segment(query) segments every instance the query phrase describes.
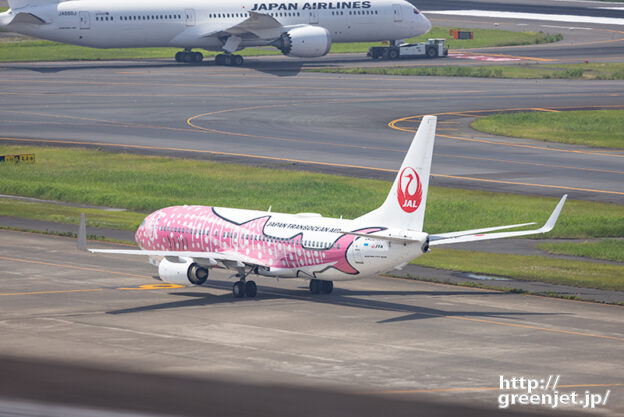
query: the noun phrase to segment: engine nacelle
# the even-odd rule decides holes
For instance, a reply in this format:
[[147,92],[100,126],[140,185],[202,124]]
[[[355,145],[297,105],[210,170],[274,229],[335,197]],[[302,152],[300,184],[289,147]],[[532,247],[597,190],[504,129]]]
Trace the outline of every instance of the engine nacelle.
[[180,259],[180,262],[173,262],[165,258],[159,263],[158,270],[159,275],[162,281],[173,284],[184,285],[202,285],[207,280],[209,273],[207,268],[198,265],[190,260],[186,260]]
[[331,46],[331,34],[327,29],[317,26],[303,26],[296,27],[282,34],[280,38],[275,45],[284,54],[288,56],[308,58],[318,57],[326,55],[329,51]]

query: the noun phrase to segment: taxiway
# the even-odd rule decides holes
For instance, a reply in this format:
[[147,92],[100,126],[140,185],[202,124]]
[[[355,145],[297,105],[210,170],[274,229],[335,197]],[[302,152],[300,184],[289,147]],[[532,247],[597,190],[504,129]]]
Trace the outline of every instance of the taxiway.
[[[438,400],[450,404],[464,403],[488,409],[497,408],[499,375],[542,377],[561,375],[559,391],[612,390],[606,410],[615,414],[624,408],[621,346],[624,341],[622,307],[553,299],[379,277],[343,283],[329,296],[311,296],[302,280],[259,280],[259,298],[234,300],[227,274],[215,271],[205,287],[177,288],[152,279],[155,271],[144,259],[92,255],[75,251],[75,240],[0,230],[0,350],[4,355],[118,370],[219,379],[239,383],[303,387],[402,399]],[[24,393],[15,397],[33,398],[38,395]]]
[[623,169],[624,152],[509,138],[498,138],[472,131],[465,121],[488,113],[516,109],[536,109],[540,111],[592,108],[623,108],[624,84],[620,81],[516,80],[322,74],[318,73],[274,74],[261,71],[266,58],[248,59],[249,68],[226,68],[209,65],[188,67],[161,61],[4,64],[0,66],[0,81],[3,85],[0,106],[1,141],[6,143],[99,146],[122,150],[252,162],[276,166],[306,166],[317,170],[392,179],[418,124],[418,115],[440,114],[433,164],[433,184],[437,185],[554,196],[569,193],[571,198],[624,203]]

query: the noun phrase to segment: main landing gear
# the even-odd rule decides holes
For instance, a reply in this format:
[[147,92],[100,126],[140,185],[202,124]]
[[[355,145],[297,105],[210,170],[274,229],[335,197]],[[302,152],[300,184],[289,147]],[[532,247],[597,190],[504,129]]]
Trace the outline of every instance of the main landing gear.
[[175,55],[175,59],[177,62],[194,63],[200,63],[203,59],[203,54],[199,52],[193,52],[189,49],[185,49],[184,51],[177,52]]
[[242,56],[238,55],[226,54],[219,54],[215,56],[215,64],[219,65],[234,66],[240,66],[242,65],[244,60]]
[[250,274],[251,270],[247,273],[244,268],[241,268],[236,276],[240,280],[233,285],[233,294],[235,298],[245,298],[243,297],[251,298],[255,298],[257,294],[257,286],[255,282],[246,280],[246,276]]
[[316,279],[312,279],[309,284],[309,288],[312,294],[330,294],[333,290],[333,281],[329,281]]

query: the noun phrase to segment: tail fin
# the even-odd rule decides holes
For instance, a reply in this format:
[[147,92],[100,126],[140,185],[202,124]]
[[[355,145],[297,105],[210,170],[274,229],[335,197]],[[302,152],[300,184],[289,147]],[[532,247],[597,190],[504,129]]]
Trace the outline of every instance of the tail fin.
[[421,232],[423,227],[431,164],[437,120],[436,116],[424,116],[388,195],[384,203],[377,209],[356,219],[367,223],[382,226],[405,229]]

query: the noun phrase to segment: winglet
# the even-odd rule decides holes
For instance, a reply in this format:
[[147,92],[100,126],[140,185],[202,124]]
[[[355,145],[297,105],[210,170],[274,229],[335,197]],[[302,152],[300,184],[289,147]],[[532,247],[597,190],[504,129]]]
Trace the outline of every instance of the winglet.
[[539,230],[543,233],[546,233],[552,230],[556,223],[565,202],[567,198],[567,193],[561,199],[544,226]]
[[78,250],[85,251],[87,251],[86,240],[86,225],[85,214],[81,213],[79,229],[78,235],[77,246]]

